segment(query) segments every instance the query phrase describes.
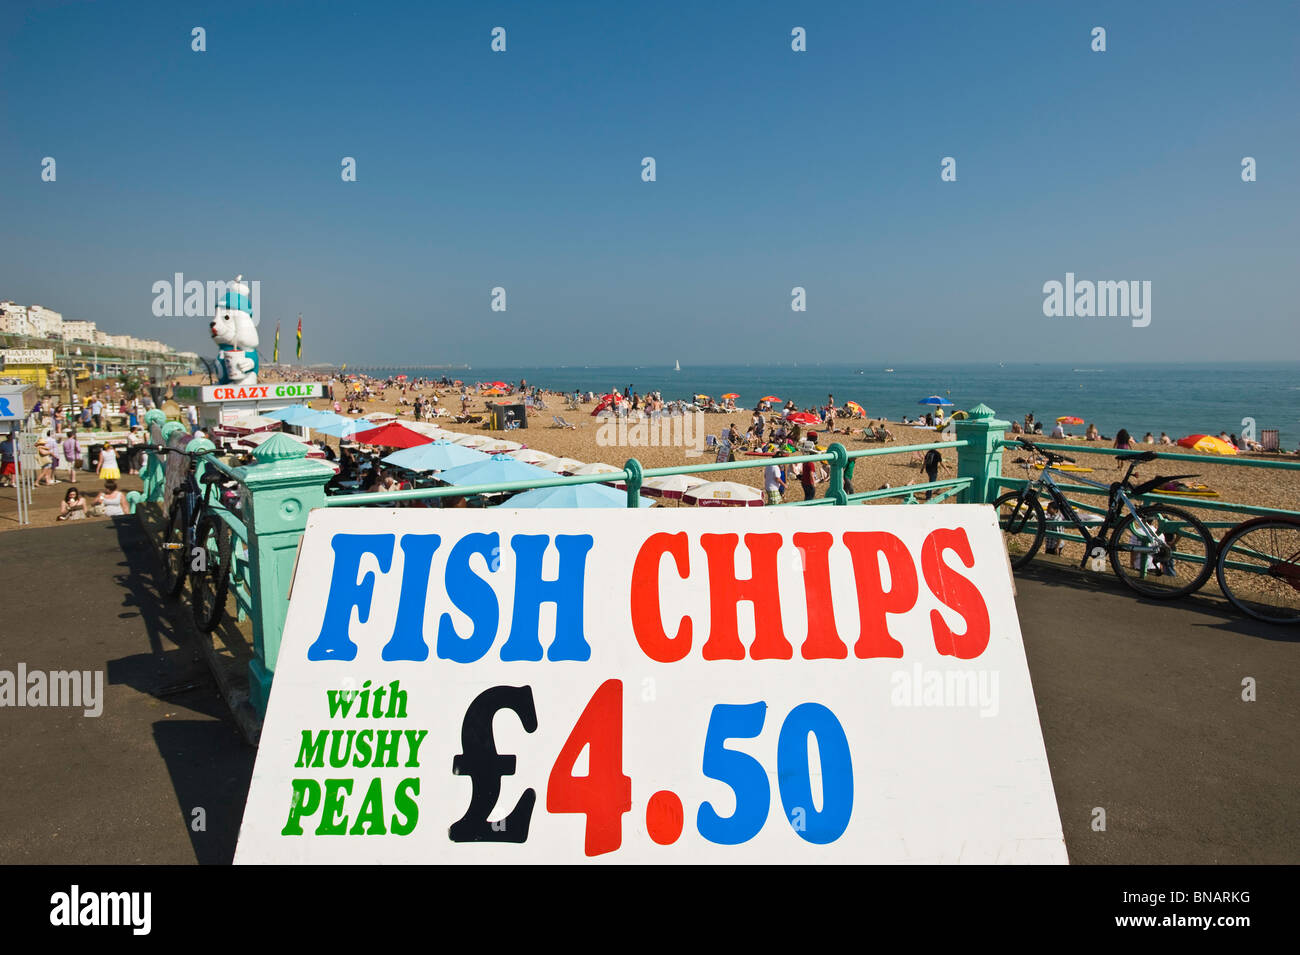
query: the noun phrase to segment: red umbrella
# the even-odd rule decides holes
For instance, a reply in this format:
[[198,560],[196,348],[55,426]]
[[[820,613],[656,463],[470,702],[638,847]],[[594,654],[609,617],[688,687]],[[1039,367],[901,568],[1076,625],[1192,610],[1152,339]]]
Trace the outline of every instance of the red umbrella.
[[420,434],[397,423],[390,423],[385,425],[360,432],[354,435],[352,439],[357,443],[399,448],[408,448],[433,442],[433,438]]
[[820,424],[820,420],[816,415],[806,412],[797,412],[790,415],[787,420],[793,423],[801,425],[813,425]]
[[506,383],[501,381],[497,381],[492,383],[492,387],[505,389],[510,386]]

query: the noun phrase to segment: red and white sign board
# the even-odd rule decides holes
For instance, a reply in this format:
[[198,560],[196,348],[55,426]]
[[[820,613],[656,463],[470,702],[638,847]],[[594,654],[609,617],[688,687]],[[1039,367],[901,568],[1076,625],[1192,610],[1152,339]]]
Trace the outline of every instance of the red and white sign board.
[[255,402],[295,401],[318,398],[323,395],[323,385],[317,382],[305,382],[277,383],[273,382],[247,385],[218,385],[202,386],[200,393],[202,402],[209,403],[230,401]]
[[242,863],[782,862],[1065,863],[1065,847],[1000,536],[988,507],[947,505],[689,510],[320,509],[306,530],[235,861]]

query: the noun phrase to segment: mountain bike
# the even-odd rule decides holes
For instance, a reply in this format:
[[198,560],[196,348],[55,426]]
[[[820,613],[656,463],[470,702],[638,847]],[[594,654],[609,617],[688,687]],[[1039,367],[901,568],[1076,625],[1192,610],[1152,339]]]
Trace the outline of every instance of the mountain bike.
[[[1129,463],[1123,479],[1108,485],[1073,473],[1068,478],[1108,491],[1108,503],[1104,518],[1088,521],[1082,518],[1055,482],[1053,475],[1064,474],[1055,466],[1072,460],[1021,438],[1018,446],[1032,453],[1025,465],[1030,477],[1025,487],[1002,494],[994,503],[1012,567],[1022,568],[1034,557],[1050,532],[1057,551],[1063,550],[1058,531],[1071,526],[1084,538],[1084,551],[1079,567],[1101,570],[1107,557],[1116,576],[1137,593],[1164,600],[1192,593],[1203,585],[1214,571],[1215,543],[1207,527],[1192,513],[1165,503],[1141,505],[1132,500],[1167,482],[1197,475],[1160,476],[1136,485],[1131,482],[1136,465],[1156,460],[1154,451],[1117,455],[1117,461]],[[1041,474],[1033,476],[1034,455],[1044,460]],[[1049,500],[1049,516],[1039,499],[1045,495]]]
[[162,589],[170,597],[179,595],[188,576],[191,587],[191,606],[194,622],[200,630],[210,633],[218,626],[224,613],[232,565],[232,531],[216,510],[212,498],[214,493],[222,495],[222,505],[238,516],[239,506],[230,480],[215,467],[206,468],[201,479],[197,477],[197,460],[202,455],[157,445],[154,450],[183,456],[186,460],[186,474],[173,496],[162,541]]
[[1300,624],[1300,519],[1281,516],[1268,516],[1245,521],[1234,528],[1220,542],[1216,567],[1217,579],[1224,594],[1234,606],[1249,616],[1269,623]]

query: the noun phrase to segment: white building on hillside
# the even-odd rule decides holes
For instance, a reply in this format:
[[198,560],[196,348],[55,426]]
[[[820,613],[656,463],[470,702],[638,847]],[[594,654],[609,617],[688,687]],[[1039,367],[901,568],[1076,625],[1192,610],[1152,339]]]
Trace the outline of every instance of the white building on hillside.
[[0,333],[19,335],[27,335],[31,334],[27,307],[10,301],[0,302]]
[[63,337],[65,341],[94,343],[95,339],[96,327],[95,322],[75,320],[64,320],[63,325]]
[[28,322],[32,330],[31,334],[47,338],[62,338],[63,317],[61,313],[44,307],[38,304],[34,304],[28,307]]

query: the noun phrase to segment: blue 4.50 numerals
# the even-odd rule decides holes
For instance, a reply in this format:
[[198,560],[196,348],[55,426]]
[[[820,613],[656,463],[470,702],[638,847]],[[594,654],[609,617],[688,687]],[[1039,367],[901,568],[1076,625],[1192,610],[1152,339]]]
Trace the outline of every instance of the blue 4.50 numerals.
[[[804,703],[794,708],[783,723],[778,741],[777,778],[786,818],[800,838],[818,845],[836,841],[845,831],[851,818],[853,803],[853,774],[850,750],[842,727],[832,711],[817,703]],[[715,704],[706,735],[703,763],[703,774],[728,785],[735,793],[735,809],[731,816],[721,817],[709,802],[702,803],[697,814],[697,829],[703,837],[716,844],[735,845],[749,841],[761,830],[769,814],[771,790],[766,770],[754,756],[725,747],[728,739],[753,739],[760,735],[765,722],[767,703],[759,702],[748,704]],[[809,735],[816,737],[821,764],[822,796],[820,810],[814,808],[808,743]]]

